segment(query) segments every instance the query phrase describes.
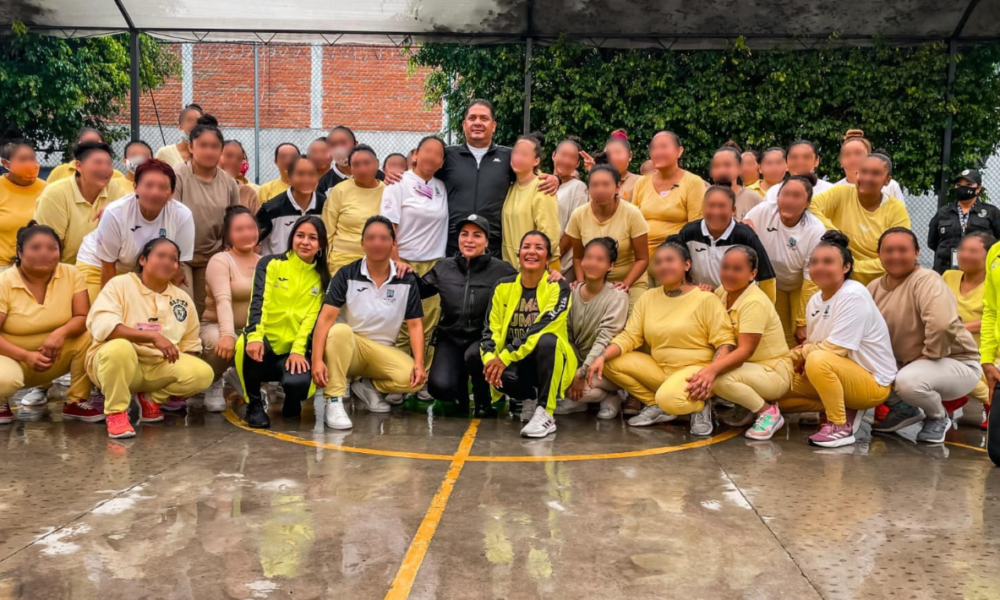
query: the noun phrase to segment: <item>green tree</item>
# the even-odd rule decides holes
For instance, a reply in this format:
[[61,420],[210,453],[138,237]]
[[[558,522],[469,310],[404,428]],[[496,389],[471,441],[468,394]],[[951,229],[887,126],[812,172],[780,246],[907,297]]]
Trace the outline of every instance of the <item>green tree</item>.
[[[74,139],[80,127],[88,126],[98,128],[111,140],[124,139],[129,131],[114,124],[127,103],[130,81],[129,35],[122,35],[70,40],[28,33],[23,25],[15,24],[11,35],[0,35],[0,138],[22,137],[30,141],[42,152],[66,152],[65,141]],[[174,54],[166,51],[153,39],[143,35],[140,39],[142,58],[140,76],[142,89],[155,89],[168,77],[179,73],[179,62]]]
[[[570,134],[582,138],[587,149],[599,149],[614,128],[627,129],[635,152],[634,169],[646,158],[646,143],[657,130],[668,129],[680,135],[685,146],[684,166],[704,176],[714,150],[731,138],[745,148],[761,149],[803,138],[813,141],[821,153],[820,173],[834,179],[841,178],[838,155],[841,138],[848,128],[861,128],[877,147],[884,148],[893,156],[899,181],[911,190],[928,190],[936,187],[942,152],[942,136],[948,111],[954,115],[953,170],[975,164],[1000,148],[1000,45],[984,45],[965,49],[958,60],[953,102],[946,102],[947,46],[941,43],[906,46],[839,47],[832,44],[817,50],[752,51],[740,39],[725,51],[606,50],[565,42],[534,50],[532,61],[532,127],[544,133],[547,149]],[[509,143],[522,129],[524,47],[426,44],[411,55],[412,64],[437,68],[426,82],[427,101],[446,100],[451,128],[460,133],[461,112],[470,98],[485,97],[497,104],[498,139]]]

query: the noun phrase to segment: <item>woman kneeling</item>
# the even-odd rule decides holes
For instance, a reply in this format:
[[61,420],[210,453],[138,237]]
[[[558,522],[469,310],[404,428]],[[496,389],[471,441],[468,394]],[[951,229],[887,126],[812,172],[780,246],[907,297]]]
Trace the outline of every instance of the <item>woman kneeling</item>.
[[825,410],[827,419],[818,432],[809,438],[810,443],[824,447],[837,447],[853,444],[865,411],[879,405],[888,398],[897,371],[886,323],[866,288],[852,278],[854,260],[845,235],[835,231],[828,231],[814,250],[809,263],[810,276],[820,290],[808,302],[806,312],[806,343],[792,350],[791,356],[796,372],[790,393],[778,402],[783,413]]
[[172,283],[180,267],[180,251],[174,242],[166,238],[154,238],[144,245],[138,257],[138,274],[131,273],[113,277],[99,294],[87,319],[87,327],[93,339],[86,361],[87,371],[94,383],[101,388],[106,398],[105,411],[109,436],[113,438],[134,437],[135,433],[126,413],[133,393],[137,395],[142,423],[163,421],[159,405],[174,397],[185,398],[205,391],[212,384],[213,368],[196,356],[202,349],[199,323],[192,299]]

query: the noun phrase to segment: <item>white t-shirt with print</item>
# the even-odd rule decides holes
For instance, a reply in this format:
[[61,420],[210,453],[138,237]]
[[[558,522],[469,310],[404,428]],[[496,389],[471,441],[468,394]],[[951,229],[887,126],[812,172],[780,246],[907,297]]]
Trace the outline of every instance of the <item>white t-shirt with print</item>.
[[148,221],[142,216],[138,200],[134,193],[109,204],[105,209],[96,229],[85,237],[78,252],[78,262],[99,267],[104,262],[117,262],[116,267],[119,272],[133,271],[140,251],[149,240],[159,237],[165,237],[176,243],[180,249],[180,262],[190,261],[193,256],[195,230],[191,210],[175,199],[168,201],[155,219]]
[[806,311],[807,341],[815,343],[826,341],[849,350],[848,357],[873,375],[879,385],[888,386],[893,382],[897,373],[897,368],[887,326],[882,315],[865,286],[857,281],[848,279],[829,300],[824,301],[822,292],[817,292],[808,302]]
[[801,288],[803,279],[809,279],[808,265],[811,254],[826,230],[822,223],[807,210],[795,226],[787,227],[781,221],[777,203],[765,203],[757,204],[744,217],[744,223],[748,220],[752,221],[756,232],[768,255],[776,276],[776,285],[779,290],[790,292]]
[[426,182],[412,171],[405,171],[399,184],[387,186],[383,193],[380,213],[397,226],[397,245],[400,258],[413,261],[426,261],[444,258],[446,250],[448,231],[448,208],[446,188],[441,180],[434,178]]

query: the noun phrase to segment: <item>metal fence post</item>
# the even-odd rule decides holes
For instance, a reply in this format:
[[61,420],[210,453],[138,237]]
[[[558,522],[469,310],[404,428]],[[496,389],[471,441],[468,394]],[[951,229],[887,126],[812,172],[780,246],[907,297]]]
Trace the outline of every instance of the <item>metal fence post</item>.
[[523,134],[528,135],[531,131],[531,105],[532,79],[530,67],[532,52],[533,39],[529,36],[526,40],[524,72],[524,90],[525,92]]
[[140,67],[141,59],[140,34],[137,29],[133,28],[129,30],[130,40],[129,44],[130,54],[130,116],[131,140],[136,141],[140,139],[140,95],[141,91],[140,80]]
[[260,184],[260,156],[259,152],[260,136],[259,93],[259,48],[257,42],[254,42],[253,50],[254,52],[254,68],[253,81],[254,97],[253,101],[254,111],[254,179],[257,184]]
[[[948,193],[953,132],[953,115],[950,108],[947,113],[943,139],[942,158],[938,194],[938,206],[944,206],[948,201]],[[954,83],[956,75],[957,49],[957,40],[953,37],[949,42],[949,48],[946,86],[946,104],[950,104],[953,100],[954,92]]]

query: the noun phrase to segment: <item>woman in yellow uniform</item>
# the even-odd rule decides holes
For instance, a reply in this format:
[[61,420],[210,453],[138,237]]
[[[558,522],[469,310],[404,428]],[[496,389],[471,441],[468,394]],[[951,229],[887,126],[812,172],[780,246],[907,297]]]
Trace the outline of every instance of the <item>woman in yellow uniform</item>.
[[769,440],[785,423],[775,403],[789,392],[792,379],[792,366],[780,319],[772,303],[765,293],[754,283],[759,259],[757,253],[749,246],[737,245],[727,249],[721,264],[720,273],[722,288],[718,293],[727,311],[733,326],[737,341],[736,349],[698,371],[689,381],[689,391],[703,395],[709,390],[716,395],[737,405],[726,424],[741,427],[754,418],[754,426],[745,433],[748,439]]
[[322,212],[322,218],[327,231],[329,248],[328,267],[332,277],[339,269],[363,257],[364,252],[361,246],[361,234],[368,217],[380,214],[382,198],[386,186],[376,178],[379,169],[379,162],[373,148],[360,143],[349,152],[348,161],[353,176],[332,188]]
[[823,447],[838,447],[855,443],[855,434],[861,426],[866,411],[882,403],[889,397],[897,368],[886,322],[867,289],[859,282],[851,278],[854,261],[847,239],[841,232],[828,231],[812,252],[809,269],[813,281],[820,289],[809,302],[806,309],[807,333],[806,342],[791,351],[795,374],[789,394],[778,401],[782,413],[826,411],[827,419],[818,432],[809,437],[809,443]]
[[19,141],[8,144],[6,148],[7,156],[0,161],[8,172],[0,176],[0,271],[9,269],[15,256],[17,230],[27,225],[33,216],[37,200],[46,186],[46,182],[38,177],[40,168],[33,147],[26,142]]
[[889,196],[882,190],[892,176],[892,162],[887,156],[880,154],[871,154],[861,164],[856,185],[838,185],[822,193],[817,190],[809,209],[811,213],[820,219],[827,228],[842,231],[850,241],[850,248],[857,261],[854,266],[853,278],[866,285],[886,272],[878,256],[878,241],[883,232],[894,227],[910,228],[911,222],[905,205],[898,199]]
[[756,182],[747,185],[747,188],[765,197],[769,189],[774,186],[781,184],[785,177],[787,172],[787,167],[785,150],[780,147],[769,147],[761,153],[760,160],[760,170],[761,176]]
[[[623,201],[632,202],[634,188],[640,176],[630,171],[631,162],[633,158],[633,154],[627,132],[623,129],[616,129],[610,136],[603,149],[607,161],[620,175],[621,185],[620,196]],[[596,152],[593,157],[582,150],[580,154],[583,159],[585,169],[589,172],[598,162]]]
[[[955,296],[958,303],[958,313],[965,328],[973,335],[977,348],[981,343],[981,330],[984,306],[986,271],[986,258],[990,250],[996,242],[996,238],[985,232],[976,232],[966,235],[962,240],[957,251],[958,269],[947,270],[942,276],[945,283]],[[983,404],[985,413],[980,429],[986,431],[990,412],[990,402],[985,374],[980,382],[969,395]]]
[[205,391],[213,381],[213,368],[197,357],[203,347],[199,338],[199,323],[192,299],[172,282],[180,268],[180,252],[176,244],[167,238],[159,237],[146,242],[139,254],[137,272],[113,277],[100,293],[87,319],[87,328],[94,339],[86,358],[87,371],[91,379],[104,393],[108,435],[113,438],[133,437],[136,433],[126,416],[131,397],[135,393],[140,409],[140,421],[148,423],[164,420],[159,405],[173,397],[186,398]]
[[[50,184],[73,176],[77,171],[77,164],[78,160],[75,155],[78,148],[84,144],[105,144],[107,143],[102,133],[96,129],[89,127],[84,127],[78,133],[73,149],[74,159],[68,162],[55,167],[50,173],[46,181]],[[125,179],[125,175],[116,169],[112,169],[112,179]],[[128,146],[125,147],[127,153]]]
[[132,140],[126,144],[123,153],[124,157],[123,161],[126,168],[124,179],[128,184],[121,182],[119,185],[124,189],[131,189],[135,179],[135,173],[139,166],[145,162],[153,158],[153,152],[150,146],[145,142],[141,140]]
[[[623,332],[614,338],[601,357],[596,358],[588,371],[588,380],[593,385],[604,376],[646,405],[639,414],[629,420],[629,425],[639,427],[674,420],[677,415],[691,414],[690,431],[692,435],[709,436],[714,429],[710,399],[711,390],[689,390],[689,378],[734,348],[735,340],[732,326],[721,302],[713,293],[704,291],[690,282],[691,256],[686,246],[675,242],[665,242],[654,252],[654,267],[660,287],[651,289],[636,303]],[[648,353],[638,350],[645,345],[650,349]]]
[[[561,233],[559,224],[558,203],[556,198],[539,190],[538,168],[542,155],[542,149],[540,141],[532,135],[520,136],[511,151],[510,164],[517,180],[510,185],[502,210],[502,258],[512,266],[519,269],[520,265],[518,256],[520,241],[527,232],[534,230],[541,231],[550,239],[559,239]],[[559,253],[557,248],[549,257],[549,268],[560,270]]]
[[75,267],[60,263],[61,243],[54,231],[46,226],[32,224],[18,232],[16,246],[15,266],[0,275],[0,424],[12,422],[12,416],[7,400],[21,388],[45,385],[66,374],[70,374],[70,385],[62,412],[64,419],[97,422],[104,421],[104,415],[87,401],[91,386],[85,370],[85,356],[91,340],[85,326],[89,303],[86,286],[82,275]]
[[[686,224],[702,217],[702,203],[706,188],[705,182],[698,176],[681,168],[679,162],[684,150],[677,135],[667,131],[660,131],[653,136],[649,148],[650,157],[657,170],[651,175],[640,177],[636,184],[631,202],[640,209],[649,226],[649,256],[670,236],[678,233]],[[656,275],[651,266],[649,273],[654,279]]]

